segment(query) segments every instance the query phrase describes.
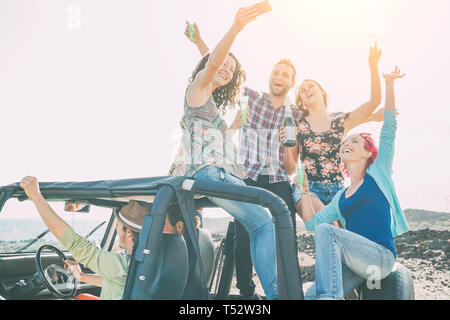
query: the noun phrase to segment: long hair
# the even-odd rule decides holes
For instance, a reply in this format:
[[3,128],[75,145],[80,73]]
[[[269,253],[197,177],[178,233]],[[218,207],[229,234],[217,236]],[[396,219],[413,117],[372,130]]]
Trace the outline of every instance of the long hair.
[[[367,133],[359,133],[359,134],[364,140],[364,149],[370,152],[372,152],[372,156],[366,161],[366,170],[371,166],[377,157],[378,151],[378,150],[371,136],[371,134]],[[341,163],[341,170],[343,174],[347,177],[349,177],[349,174],[347,169],[344,163]]]
[[305,82],[310,81],[316,84],[319,88],[323,95],[324,103],[326,108],[328,109],[328,96],[326,92],[323,88],[317,81],[311,79],[307,79],[303,81],[301,85],[297,86],[296,91],[295,89],[296,95],[296,105],[304,112],[304,116],[305,116],[309,115],[309,111],[303,101],[301,97],[300,88]]
[[[230,51],[229,55],[234,59],[236,63],[236,67],[234,72],[233,77],[230,82],[226,85],[216,88],[213,93],[213,96],[216,103],[217,107],[222,114],[225,114],[227,107],[232,108],[238,103],[238,98],[242,84],[244,83],[247,77],[245,71],[242,70],[242,66],[234,55]],[[207,62],[211,54],[206,54],[200,61],[193,72],[189,80],[189,85],[193,81],[199,72],[204,69]]]

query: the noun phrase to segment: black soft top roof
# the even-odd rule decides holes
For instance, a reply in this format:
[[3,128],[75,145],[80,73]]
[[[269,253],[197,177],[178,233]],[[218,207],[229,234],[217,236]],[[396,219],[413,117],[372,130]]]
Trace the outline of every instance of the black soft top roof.
[[[282,199],[269,191],[259,188],[205,180],[195,180],[184,177],[161,176],[163,177],[142,178],[80,182],[39,182],[42,195],[49,201],[83,200],[98,206],[109,207],[117,207],[126,204],[130,199],[141,200],[154,203],[150,214],[145,217],[139,241],[140,245],[139,255],[130,266],[131,270],[142,268],[153,274],[157,254],[148,256],[142,254],[144,247],[150,250],[157,250],[159,246],[158,237],[162,232],[167,209],[171,203],[175,203],[179,206],[184,218],[194,245],[198,240],[193,225],[194,208],[215,206],[206,198],[196,199],[195,196],[206,196],[258,204],[269,209],[273,217],[277,250],[277,269],[279,285],[279,299],[290,299],[303,298],[302,285],[292,221],[288,207]],[[0,188],[0,213],[7,199],[14,198],[22,200],[28,199],[18,182]],[[134,294],[131,298],[143,299],[148,298],[147,287],[138,279],[136,274],[132,282],[127,282],[126,292]],[[206,287],[202,279],[205,292]]]
[[[98,205],[107,207],[120,205],[127,202],[131,199],[136,199],[152,203],[159,188],[163,185],[170,185],[174,188],[181,189],[181,184],[186,178],[182,177],[162,176],[159,177],[138,178],[113,180],[88,181],[82,182],[39,182],[39,186],[42,194],[47,200],[52,201],[83,200]],[[27,198],[19,182],[0,187],[0,211],[3,206],[4,202],[10,198],[16,198],[22,201]]]

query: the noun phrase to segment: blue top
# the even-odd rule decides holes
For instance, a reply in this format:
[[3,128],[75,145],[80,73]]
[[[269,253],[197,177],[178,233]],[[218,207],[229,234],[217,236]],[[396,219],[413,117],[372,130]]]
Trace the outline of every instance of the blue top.
[[374,180],[370,175],[366,174],[363,183],[354,194],[346,199],[345,195],[340,198],[339,205],[341,212],[346,221],[346,229],[362,236],[387,248],[396,256],[396,250],[393,237],[390,228],[390,224],[391,220],[389,203]]
[[[373,164],[367,169],[366,173],[372,177],[378,187],[385,197],[389,204],[391,217],[390,222],[390,226],[391,232],[394,237],[410,230],[396,194],[392,178],[392,167],[394,152],[394,148],[395,134],[397,126],[396,116],[396,112],[392,110],[384,110],[384,121],[380,137],[380,144],[377,157]],[[323,209],[314,215],[310,221],[305,222],[306,230],[313,231],[318,224],[325,223],[331,223],[339,218],[346,228],[346,221],[341,212],[339,205],[339,201],[345,189],[340,189],[330,203]]]

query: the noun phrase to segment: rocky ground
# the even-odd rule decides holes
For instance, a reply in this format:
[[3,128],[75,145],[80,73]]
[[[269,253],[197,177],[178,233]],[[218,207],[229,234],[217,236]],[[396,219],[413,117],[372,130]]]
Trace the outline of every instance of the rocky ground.
[[[446,300],[450,299],[450,270],[449,266],[450,246],[450,231],[446,230],[437,230],[423,229],[421,230],[411,231],[396,238],[396,242],[398,257],[398,261],[410,270],[414,282],[415,296],[416,300]],[[314,280],[315,248],[313,234],[308,232],[300,232],[298,236],[299,250],[299,261],[301,268],[304,287],[307,288]],[[263,295],[263,291],[255,274],[254,280],[257,284],[257,292]],[[230,293],[238,294],[234,279]],[[220,235],[215,235],[216,244],[219,244]]]

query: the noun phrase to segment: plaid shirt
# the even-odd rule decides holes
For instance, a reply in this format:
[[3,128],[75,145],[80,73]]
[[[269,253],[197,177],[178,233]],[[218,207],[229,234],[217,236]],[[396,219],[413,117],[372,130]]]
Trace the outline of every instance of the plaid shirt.
[[[239,133],[239,151],[241,159],[246,169],[247,177],[255,181],[261,173],[269,175],[269,183],[275,183],[289,180],[284,168],[284,145],[280,142],[279,129],[284,124],[285,105],[276,110],[270,100],[269,95],[265,93],[261,94],[247,87],[242,94],[249,97],[248,105],[250,109],[250,115],[245,126],[242,126]],[[302,119],[303,112],[299,108],[292,107],[294,121]]]

